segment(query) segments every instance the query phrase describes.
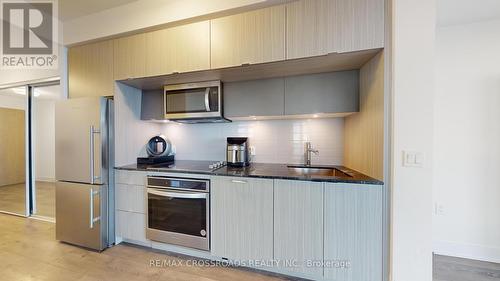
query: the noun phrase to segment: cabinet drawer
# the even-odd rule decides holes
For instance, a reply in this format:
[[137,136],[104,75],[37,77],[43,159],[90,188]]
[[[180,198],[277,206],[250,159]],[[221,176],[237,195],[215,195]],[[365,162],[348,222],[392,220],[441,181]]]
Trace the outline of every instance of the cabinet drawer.
[[134,185],[146,186],[146,173],[141,171],[116,170],[115,171],[115,183]]
[[142,214],[120,211],[116,211],[116,235],[122,238],[126,241],[132,243],[151,247],[151,241],[146,238],[146,215]]
[[116,209],[118,210],[146,214],[146,188],[143,186],[130,185],[120,184],[115,184],[116,202]]

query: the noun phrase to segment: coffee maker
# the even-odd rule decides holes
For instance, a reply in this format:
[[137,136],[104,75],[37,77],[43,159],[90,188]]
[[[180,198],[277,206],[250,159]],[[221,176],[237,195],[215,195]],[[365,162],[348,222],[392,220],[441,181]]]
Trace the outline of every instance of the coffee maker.
[[227,146],[226,161],[228,166],[235,167],[244,167],[249,165],[250,160],[249,149],[249,145],[248,138],[244,137],[227,137]]

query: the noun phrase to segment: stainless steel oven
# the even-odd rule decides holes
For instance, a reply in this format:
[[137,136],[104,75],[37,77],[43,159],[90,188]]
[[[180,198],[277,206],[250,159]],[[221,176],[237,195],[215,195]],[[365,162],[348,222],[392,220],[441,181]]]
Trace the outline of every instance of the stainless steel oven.
[[165,118],[173,121],[189,123],[214,122],[225,122],[230,121],[223,117],[223,101],[221,81],[208,81],[204,82],[189,83],[164,86],[164,106]]
[[188,247],[209,251],[210,247],[210,232],[209,228],[210,222],[210,208],[209,203],[210,181],[203,179],[194,179],[154,176],[148,176],[147,200],[148,204],[146,237],[151,240]]

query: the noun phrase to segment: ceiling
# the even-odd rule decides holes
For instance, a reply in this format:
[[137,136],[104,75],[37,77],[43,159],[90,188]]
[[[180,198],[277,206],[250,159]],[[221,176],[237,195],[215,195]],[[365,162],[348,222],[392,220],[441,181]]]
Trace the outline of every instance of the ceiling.
[[83,1],[79,0],[59,0],[59,17],[61,21],[65,21],[74,19],[80,17],[95,13],[100,11],[105,10],[126,4],[137,1],[138,0],[87,0]]
[[500,19],[500,0],[437,0],[437,26],[446,26],[464,24],[495,19]]

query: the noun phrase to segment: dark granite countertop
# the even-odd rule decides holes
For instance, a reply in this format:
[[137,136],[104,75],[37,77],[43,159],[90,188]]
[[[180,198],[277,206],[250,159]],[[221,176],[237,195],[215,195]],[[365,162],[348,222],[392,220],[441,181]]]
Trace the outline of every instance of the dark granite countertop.
[[174,165],[141,165],[133,164],[114,168],[120,170],[148,171],[155,172],[184,173],[199,174],[222,176],[245,177],[280,179],[309,181],[322,182],[332,182],[349,183],[366,184],[383,185],[382,181],[377,180],[358,172],[342,166],[329,165],[312,165],[312,167],[329,168],[336,169],[335,175],[312,175],[294,174],[293,169],[289,169],[287,164],[250,163],[251,165],[243,168],[225,167],[213,170],[207,167],[216,161],[199,161],[177,160]]

